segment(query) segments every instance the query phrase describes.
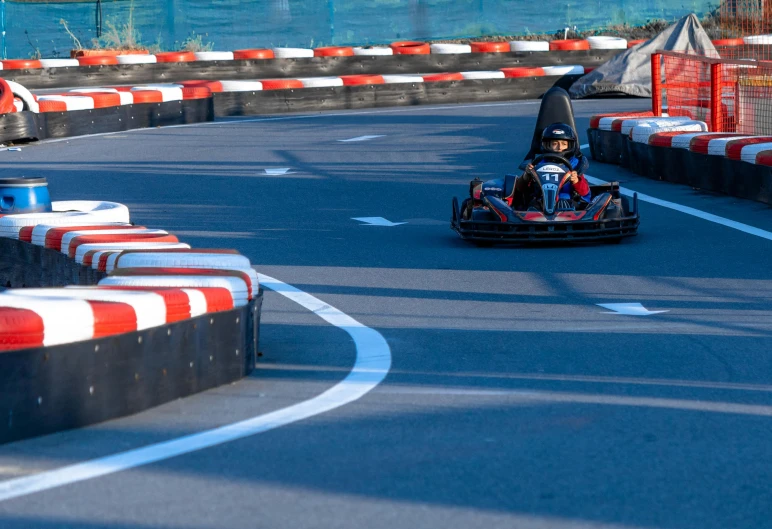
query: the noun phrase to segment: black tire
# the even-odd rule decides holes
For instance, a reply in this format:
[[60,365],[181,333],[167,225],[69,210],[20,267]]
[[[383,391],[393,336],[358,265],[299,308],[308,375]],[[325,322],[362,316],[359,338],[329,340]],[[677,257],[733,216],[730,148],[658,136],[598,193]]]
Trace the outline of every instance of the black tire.
[[616,238],[611,238],[606,240],[606,243],[609,244],[619,244],[622,242],[623,238],[624,237],[614,237]]

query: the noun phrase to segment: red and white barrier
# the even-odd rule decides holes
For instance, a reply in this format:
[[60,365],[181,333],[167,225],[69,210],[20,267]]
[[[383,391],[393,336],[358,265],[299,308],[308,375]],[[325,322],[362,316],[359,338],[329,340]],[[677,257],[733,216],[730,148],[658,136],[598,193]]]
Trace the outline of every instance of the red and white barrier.
[[[26,346],[48,346],[87,340],[118,332],[128,332],[136,329],[136,315],[130,306],[115,307],[112,303],[105,306],[102,302],[70,298],[24,296],[22,291],[8,290],[0,293],[0,308],[8,308],[25,309],[32,312],[42,322],[43,330],[42,340],[38,343]],[[4,329],[0,334],[13,334],[13,329]],[[27,316],[25,325],[31,325],[30,320],[34,316]]]
[[708,127],[705,122],[693,120],[680,123],[662,126],[655,123],[645,123],[634,126],[630,132],[630,137],[632,141],[639,143],[649,143],[650,136],[663,132],[706,132]]
[[64,108],[60,110],[70,111],[94,109],[94,100],[90,97],[70,95],[42,95],[38,97],[38,103],[41,105],[46,102],[55,102],[64,103]]
[[742,148],[740,160],[753,164],[759,163],[758,157],[764,153],[772,151],[772,142],[766,143],[767,142],[753,145],[749,145]]
[[172,235],[167,236],[154,236],[150,238],[119,242],[95,242],[80,244],[77,248],[73,257],[75,261],[86,266],[91,266],[93,263],[93,254],[99,251],[135,249],[142,248],[177,249],[190,249],[189,244],[176,242],[176,237]]
[[[249,259],[234,250],[217,250],[203,249],[179,250],[145,250],[140,249],[123,251],[108,259],[107,269],[108,273],[117,268],[175,268],[179,267],[188,268],[237,269],[252,270]],[[253,275],[254,280],[257,280],[257,276]]]
[[135,312],[135,330],[142,330],[167,324],[166,312],[167,314],[166,302],[162,296],[149,292],[127,292],[104,289],[96,287],[67,287],[65,288],[39,288],[9,289],[2,294],[31,297],[44,298],[71,299],[123,303],[131,306]]
[[[212,312],[224,311],[245,305],[259,290],[258,278],[248,259],[234,250],[210,249],[193,250],[168,232],[129,224],[128,209],[117,203],[70,201],[54,203],[56,209],[70,208],[75,211],[42,214],[8,215],[0,218],[11,233],[27,242],[59,251],[85,265],[105,271],[109,258],[114,272],[95,287],[10,289],[0,293],[0,351],[63,344],[155,327]],[[42,220],[48,224],[35,224]]]
[[[61,233],[61,238],[59,244],[61,252],[73,258],[79,245],[95,242],[112,242],[133,241],[133,238],[138,235],[144,235],[167,236],[168,232],[161,230],[150,230],[140,227],[135,227],[115,227],[115,229],[97,229],[69,230],[55,231],[56,235],[51,235],[50,240],[52,248],[56,241],[57,236]],[[178,242],[176,241],[163,241],[166,242]]]
[[252,281],[248,273],[243,271],[173,268],[128,268],[114,270],[110,275],[99,282],[99,286],[122,286],[167,287],[217,287],[226,288],[230,291],[234,306],[239,307],[248,303],[252,296],[253,288],[257,291],[258,285]]
[[135,86],[131,87],[131,91],[144,91],[149,90],[156,91],[161,93],[163,102],[182,100],[184,99],[183,94],[183,85],[168,83],[170,84],[152,84]]
[[[38,246],[42,246],[60,251],[64,236],[68,233],[78,231],[89,230],[93,232],[100,231],[126,230],[137,229],[144,229],[144,226],[136,226],[129,224],[101,224],[72,226],[60,227],[62,226],[40,225],[23,228],[20,234],[20,240],[31,243]],[[29,236],[24,232],[29,229]]]
[[70,226],[94,224],[117,223],[125,224],[129,222],[129,212],[126,206],[111,202],[89,201],[56,201],[52,203],[53,212],[43,213],[16,214],[3,216],[0,220],[0,237],[18,239],[20,230],[25,227],[43,224],[55,226]]

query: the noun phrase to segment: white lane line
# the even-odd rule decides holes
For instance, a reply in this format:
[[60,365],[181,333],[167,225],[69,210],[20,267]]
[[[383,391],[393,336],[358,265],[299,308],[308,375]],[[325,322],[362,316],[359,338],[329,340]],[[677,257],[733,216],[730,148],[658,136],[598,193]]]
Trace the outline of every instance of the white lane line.
[[175,439],[33,475],[0,482],[0,501],[7,500],[114,473],[193,452],[264,432],[327,412],[355,401],[365,395],[383,381],[391,366],[391,351],[386,341],[380,333],[363,325],[344,313],[313,296],[274,278],[258,273],[260,283],[304,307],[329,323],[347,332],[353,340],[356,347],[356,358],[354,366],[342,381],[316,397],[282,409],[225,426]]
[[341,140],[337,140],[340,142],[357,142],[366,141],[386,136],[384,135],[364,135],[366,136],[362,136]]
[[[731,228],[748,234],[763,238],[768,240],[772,240],[772,232],[768,231],[722,217],[687,206],[664,200],[638,192],[638,197],[639,201],[647,202],[667,208],[711,222]],[[608,182],[585,174],[586,179],[592,184],[598,185],[608,183]],[[635,191],[620,186],[620,191],[624,196],[632,197]],[[589,148],[589,144],[580,145],[581,149]]]

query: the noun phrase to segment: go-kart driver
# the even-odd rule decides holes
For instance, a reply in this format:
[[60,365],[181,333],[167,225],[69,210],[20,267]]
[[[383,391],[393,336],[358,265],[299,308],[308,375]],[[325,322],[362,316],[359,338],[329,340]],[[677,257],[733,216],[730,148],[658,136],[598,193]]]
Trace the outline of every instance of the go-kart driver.
[[[543,130],[541,138],[541,152],[536,154],[558,154],[570,162],[572,170],[568,181],[559,191],[559,200],[572,201],[574,193],[586,203],[591,202],[591,194],[589,185],[583,174],[589,166],[589,162],[578,147],[578,139],[573,127],[563,123],[554,123]],[[532,187],[533,180],[530,173],[535,169],[530,162],[526,167],[524,174],[516,182],[516,192],[512,195],[517,195],[524,198],[529,197],[524,201],[525,205],[529,204],[534,195]]]

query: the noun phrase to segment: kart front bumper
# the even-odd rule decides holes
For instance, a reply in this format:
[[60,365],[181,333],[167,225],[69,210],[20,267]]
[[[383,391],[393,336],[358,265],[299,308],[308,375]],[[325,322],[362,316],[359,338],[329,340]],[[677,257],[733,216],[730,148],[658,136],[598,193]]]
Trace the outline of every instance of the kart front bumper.
[[465,240],[492,243],[545,242],[572,242],[616,240],[637,235],[639,220],[637,212],[631,216],[614,219],[568,221],[537,221],[505,222],[494,220],[462,220],[456,200],[454,203],[453,214],[450,227]]

